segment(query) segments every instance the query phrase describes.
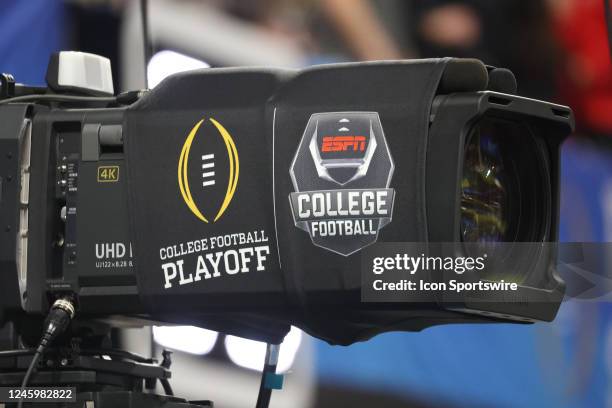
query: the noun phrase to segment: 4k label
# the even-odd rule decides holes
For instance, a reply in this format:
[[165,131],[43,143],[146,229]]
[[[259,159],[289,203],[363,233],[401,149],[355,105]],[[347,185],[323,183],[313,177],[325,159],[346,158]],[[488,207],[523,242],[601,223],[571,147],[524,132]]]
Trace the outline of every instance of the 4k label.
[[97,182],[119,182],[119,166],[99,166],[97,172]]

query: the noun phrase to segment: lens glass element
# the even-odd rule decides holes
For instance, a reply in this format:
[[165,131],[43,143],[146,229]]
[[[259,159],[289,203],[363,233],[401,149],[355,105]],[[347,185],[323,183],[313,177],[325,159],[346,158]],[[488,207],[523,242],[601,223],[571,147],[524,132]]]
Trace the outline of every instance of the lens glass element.
[[463,177],[461,183],[461,232],[464,242],[496,242],[505,241],[509,229],[508,220],[509,214],[508,209],[509,190],[507,168],[504,158],[502,141],[494,134],[486,131],[482,125],[474,130],[469,140],[465,151]]
[[523,123],[500,119],[483,118],[473,127],[465,146],[463,172],[461,182],[461,208],[460,235],[463,242],[489,243],[527,241],[540,241],[544,235],[542,221],[547,218],[548,186],[544,154],[542,149],[535,140],[528,126]]
[[532,125],[521,121],[491,117],[486,117],[476,122],[466,140],[464,150],[463,171],[460,181],[460,212],[459,233],[466,252],[472,256],[483,256],[488,258],[486,271],[479,278],[497,281],[501,279],[520,284],[537,284],[542,278],[541,274],[532,275],[531,271],[538,265],[541,243],[548,240],[552,217],[550,173],[547,145],[532,132]]

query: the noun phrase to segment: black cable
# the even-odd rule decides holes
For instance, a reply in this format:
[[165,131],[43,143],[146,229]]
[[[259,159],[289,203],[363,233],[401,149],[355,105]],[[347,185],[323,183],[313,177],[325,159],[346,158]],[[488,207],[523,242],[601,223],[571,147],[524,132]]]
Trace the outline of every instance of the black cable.
[[174,396],[174,393],[170,383],[168,379],[162,378],[164,379],[160,379],[160,382],[164,390],[164,393],[169,396]]
[[34,94],[36,95],[26,95],[0,100],[0,105],[9,103],[30,102],[48,101],[55,102],[99,102],[112,103],[117,102],[117,97],[94,97],[70,95],[62,95],[52,94],[40,95]]
[[17,407],[22,408],[23,404],[23,395],[31,377],[35,370],[39,359],[49,344],[60,334],[65,331],[75,314],[74,305],[71,298],[60,298],[55,301],[50,310],[44,325],[45,328],[40,342],[24,376],[21,386],[21,392]]
[[115,103],[121,105],[129,105],[135,102],[147,92],[146,90],[137,90],[124,92],[116,96],[87,96],[55,94],[47,94],[43,95],[37,94],[18,96],[0,100],[0,105],[4,104],[24,102],[90,102],[109,103],[107,104]]
[[604,6],[605,10],[604,10],[607,28],[608,38],[609,51],[611,59],[612,61],[612,10],[610,7],[610,0],[604,0]]
[[0,358],[7,358],[23,356],[31,355],[35,354],[36,350],[37,349],[19,349],[21,350],[16,350],[0,351]]
[[148,19],[148,0],[140,0],[141,21],[143,41],[144,70],[145,88],[148,88],[148,64],[151,58],[152,54],[152,47],[149,34]]
[[278,361],[278,356],[280,345],[267,344],[267,347],[264,365],[262,373],[258,396],[256,404],[256,408],[268,408],[272,393],[272,389],[267,382],[269,374],[276,374],[276,369]]
[[24,377],[22,381],[21,388],[20,398],[17,407],[22,408],[23,404],[23,395],[31,376],[35,369],[36,365],[46,346],[41,343],[38,347],[32,359]]

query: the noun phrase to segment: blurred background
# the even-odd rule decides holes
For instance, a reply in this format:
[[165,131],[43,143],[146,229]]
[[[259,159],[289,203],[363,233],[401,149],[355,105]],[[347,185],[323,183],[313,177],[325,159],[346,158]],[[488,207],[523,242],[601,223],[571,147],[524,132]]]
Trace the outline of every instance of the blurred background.
[[[572,106],[577,118],[577,132],[564,146],[562,162],[561,241],[612,242],[612,71],[608,49],[603,0],[150,0],[148,13],[153,50],[148,67],[144,67],[140,16],[137,0],[0,0],[0,71],[14,74],[18,82],[42,85],[50,52],[70,49],[96,53],[111,58],[116,91],[145,87],[143,70],[148,69],[150,88],[172,72],[203,67],[262,65],[298,68],[320,63],[363,60],[454,56],[479,58],[491,65],[510,68],[517,75],[520,95],[551,100]],[[282,349],[280,369],[287,373],[284,390],[273,395],[272,407],[549,407],[612,407],[612,307],[609,303],[565,301],[555,323],[526,326],[500,325],[466,325],[434,327],[421,333],[392,333],[347,348],[330,346],[293,329]],[[263,344],[195,328],[184,327],[131,330],[121,334],[125,348],[142,353],[158,355],[165,346],[174,350],[173,385],[178,395],[193,399],[213,399],[216,407],[244,407],[254,405],[264,353]],[[604,258],[602,268],[610,268]]]

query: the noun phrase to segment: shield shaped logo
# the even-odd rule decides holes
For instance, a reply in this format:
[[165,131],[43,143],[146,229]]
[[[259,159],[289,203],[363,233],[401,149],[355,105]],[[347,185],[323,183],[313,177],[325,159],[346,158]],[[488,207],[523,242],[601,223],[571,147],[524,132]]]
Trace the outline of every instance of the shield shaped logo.
[[309,233],[314,244],[345,256],[352,254],[377,241],[379,230],[391,221],[395,191],[389,188],[394,169],[394,164],[384,134],[379,116],[376,112],[334,112],[313,114],[308,122],[290,169],[290,174],[295,191],[289,197],[296,227]]

